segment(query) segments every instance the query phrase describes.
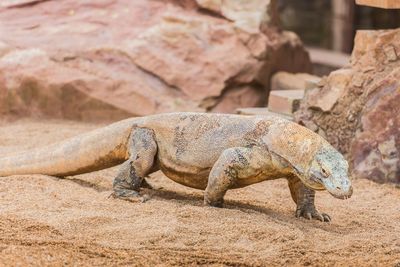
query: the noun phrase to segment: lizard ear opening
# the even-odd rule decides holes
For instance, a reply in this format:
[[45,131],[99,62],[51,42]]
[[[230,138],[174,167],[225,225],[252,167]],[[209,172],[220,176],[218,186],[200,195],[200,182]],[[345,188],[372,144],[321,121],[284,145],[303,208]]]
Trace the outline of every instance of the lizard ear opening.
[[312,175],[310,175],[312,172],[313,174],[313,168],[312,166],[308,172],[309,174],[306,174],[306,172],[299,170],[298,169],[294,167],[293,170],[294,168],[295,173],[305,186],[306,186],[311,189],[316,190],[324,190],[325,188],[321,182]]

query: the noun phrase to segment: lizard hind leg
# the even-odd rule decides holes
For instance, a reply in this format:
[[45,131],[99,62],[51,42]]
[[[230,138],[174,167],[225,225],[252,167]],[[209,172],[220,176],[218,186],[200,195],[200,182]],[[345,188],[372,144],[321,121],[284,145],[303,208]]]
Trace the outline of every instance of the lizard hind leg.
[[129,159],[122,164],[119,172],[113,182],[113,191],[112,197],[118,198],[134,202],[143,202],[147,200],[148,196],[143,196],[139,193],[140,189],[145,187],[147,188],[151,187],[147,183],[144,178],[154,169],[155,157],[157,153],[157,145],[155,140],[153,131],[145,128],[135,128],[132,132],[129,144]]

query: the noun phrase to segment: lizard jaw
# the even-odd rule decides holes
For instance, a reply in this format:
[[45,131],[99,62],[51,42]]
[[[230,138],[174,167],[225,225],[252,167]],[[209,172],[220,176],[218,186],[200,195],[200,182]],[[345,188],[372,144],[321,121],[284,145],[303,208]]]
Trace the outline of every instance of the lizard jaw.
[[330,194],[336,198],[340,199],[345,200],[350,198],[353,192],[353,188],[351,186],[349,190],[347,191],[349,192],[343,193],[335,193],[329,192]]
[[345,200],[351,197],[353,192],[353,189],[350,181],[346,179],[340,183],[334,183],[328,179],[322,182],[325,188],[330,194],[336,198]]
[[332,177],[330,177],[326,179],[315,179],[317,178],[311,179],[307,179],[303,177],[302,178],[304,179],[301,179],[304,184],[311,189],[320,191],[321,190],[327,190],[330,194],[336,198],[341,199],[343,200],[348,199],[352,196],[353,190],[351,182],[351,180],[347,178],[341,179],[336,179]]

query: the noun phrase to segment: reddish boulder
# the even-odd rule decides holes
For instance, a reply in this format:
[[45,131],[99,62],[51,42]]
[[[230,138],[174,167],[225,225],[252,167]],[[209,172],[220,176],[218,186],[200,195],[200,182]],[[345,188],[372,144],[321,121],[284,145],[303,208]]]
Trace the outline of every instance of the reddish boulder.
[[335,146],[349,158],[355,176],[366,178],[379,182],[391,182],[400,183],[400,61],[400,29],[383,31],[358,31],[355,41],[355,46],[352,54],[351,65],[347,68],[334,72],[320,82],[320,86],[307,91],[305,99],[302,103],[300,111],[296,113],[296,120],[323,135]]
[[[0,114],[13,114],[19,116],[39,116],[90,120],[115,119],[132,116],[174,111],[220,111],[231,112],[238,107],[263,103],[271,74],[277,70],[298,71],[310,71],[309,58],[297,36],[287,32],[282,32],[275,26],[276,20],[275,1],[259,0],[257,7],[242,1],[210,1],[192,0],[146,1],[112,0],[91,1],[65,0],[52,1],[18,0],[5,2],[0,7],[0,103]],[[239,12],[238,5],[245,5],[243,12]],[[244,92],[250,92],[250,97],[243,97]],[[234,99],[238,93],[241,100]]]
[[212,112],[227,113],[231,113],[236,110],[237,107],[258,107],[264,105],[265,94],[265,90],[261,90],[257,88],[253,85],[254,86],[247,85],[240,86],[233,88],[229,88],[226,93],[224,93],[217,103],[213,108]]

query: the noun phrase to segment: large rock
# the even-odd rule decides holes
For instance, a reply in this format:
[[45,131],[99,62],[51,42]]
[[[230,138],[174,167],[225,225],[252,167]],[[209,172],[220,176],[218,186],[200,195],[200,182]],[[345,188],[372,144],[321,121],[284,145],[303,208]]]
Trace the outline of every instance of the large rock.
[[112,119],[163,112],[187,110],[232,112],[240,106],[263,105],[271,74],[279,70],[297,72],[310,70],[309,58],[297,36],[292,33],[279,31],[276,25],[275,1],[205,1],[185,0],[155,1],[108,0],[94,1],[62,0],[54,1],[8,0],[0,8],[0,114],[26,115],[88,120]]
[[359,31],[356,36],[354,49],[352,54],[351,65],[347,68],[336,71],[320,82],[320,86],[307,91],[305,99],[302,104],[301,109],[296,115],[296,120],[325,136],[331,143],[349,157],[355,176],[367,178],[379,182],[391,182],[400,183],[400,33],[400,29],[383,31]]

